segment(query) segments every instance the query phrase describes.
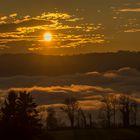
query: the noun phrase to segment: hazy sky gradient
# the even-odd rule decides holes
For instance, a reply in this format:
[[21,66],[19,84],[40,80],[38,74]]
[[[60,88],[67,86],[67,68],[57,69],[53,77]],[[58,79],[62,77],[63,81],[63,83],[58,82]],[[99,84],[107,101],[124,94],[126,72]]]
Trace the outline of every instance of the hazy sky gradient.
[[[35,52],[47,54],[64,54],[83,53],[101,51],[133,50],[140,51],[140,38],[139,40],[140,32],[140,4],[139,0],[11,0],[1,0],[0,5],[0,53],[24,53],[29,52],[33,53]],[[52,42],[48,43],[43,40],[43,34],[46,32],[52,32],[53,36]]]

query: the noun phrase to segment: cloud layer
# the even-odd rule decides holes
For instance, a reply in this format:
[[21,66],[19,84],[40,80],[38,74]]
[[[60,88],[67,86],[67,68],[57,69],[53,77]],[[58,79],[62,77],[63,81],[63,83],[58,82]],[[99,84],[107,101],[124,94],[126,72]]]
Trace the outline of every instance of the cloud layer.
[[[88,23],[84,21],[83,17],[77,17],[68,13],[56,12],[51,12],[45,13],[45,12],[40,15],[36,16],[32,16],[28,15],[22,16],[19,17],[18,13],[13,13],[7,16],[4,16],[0,17],[0,49],[5,51],[10,49],[13,50],[15,49],[15,52],[19,52],[17,48],[20,48],[22,52],[23,50],[21,47],[22,43],[24,44],[25,52],[47,52],[47,49],[56,48],[69,48],[73,47],[84,46],[88,44],[100,44],[104,43],[105,39],[104,40],[104,35],[99,32],[103,28],[101,24],[99,22],[98,24]],[[44,33],[48,31],[52,33],[53,37],[53,41],[50,43],[45,42],[45,41],[43,37]]]
[[[75,0],[68,1],[62,0],[51,0],[47,1],[31,0],[30,1],[24,0],[20,0],[20,3],[16,0],[10,1],[11,0],[0,1],[0,53],[22,53],[33,52],[49,54],[63,54],[84,53],[91,52],[112,51],[116,51],[121,49],[126,50],[135,50],[140,51],[139,46],[140,20],[139,22],[140,6],[139,0],[105,0],[107,1],[99,0],[81,0],[80,2]],[[45,31],[49,31],[53,33],[53,43],[46,43],[43,39],[43,35]]]
[[96,72],[92,72],[80,74],[71,75],[54,77],[35,77],[19,76],[3,78],[0,78],[0,83],[1,83],[0,87],[1,91],[1,97],[5,96],[7,91],[11,89],[18,90],[16,91],[22,90],[26,90],[30,92],[31,92],[38,104],[43,105],[49,104],[52,105],[58,105],[63,104],[65,98],[71,96],[73,96],[79,99],[82,106],[88,108],[97,108],[100,103],[100,99],[104,96],[111,94],[116,94],[125,93],[134,96],[140,101],[140,93],[139,95],[140,87],[139,85],[140,81],[140,72],[135,69],[129,68],[126,67],[118,70],[110,71],[103,73]]

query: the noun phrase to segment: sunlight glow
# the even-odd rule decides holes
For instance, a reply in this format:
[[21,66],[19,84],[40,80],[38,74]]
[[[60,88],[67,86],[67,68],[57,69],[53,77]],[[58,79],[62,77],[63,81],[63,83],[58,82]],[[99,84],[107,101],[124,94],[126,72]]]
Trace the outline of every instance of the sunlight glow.
[[50,42],[48,41],[52,41],[52,34],[48,32],[44,34],[44,40]]

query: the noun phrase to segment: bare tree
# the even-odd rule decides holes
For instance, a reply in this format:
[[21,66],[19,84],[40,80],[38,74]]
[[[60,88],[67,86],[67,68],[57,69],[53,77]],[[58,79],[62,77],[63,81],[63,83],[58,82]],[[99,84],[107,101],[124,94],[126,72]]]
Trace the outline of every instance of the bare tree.
[[78,125],[76,126],[83,128],[88,128],[86,127],[92,128],[93,126],[92,112],[90,109],[90,111],[88,110],[83,110],[81,107],[78,112],[78,119],[77,117]]
[[86,112],[80,108],[79,110],[81,123],[81,125],[80,123],[81,127],[86,128],[87,124],[87,121]]
[[137,126],[137,122],[138,108],[138,104],[139,106],[138,102],[135,101],[137,100],[133,100],[132,104],[131,105],[132,116],[131,114],[132,118],[133,124],[135,126]]
[[57,119],[55,116],[56,112],[55,111],[52,107],[49,107],[47,110],[48,116],[47,114],[46,125],[47,129],[56,129],[58,125],[56,124],[58,124]]
[[92,114],[91,112],[88,112],[88,114],[89,126],[91,129],[93,127],[93,123]]
[[108,127],[111,127],[111,119],[113,115],[112,102],[112,100],[110,96],[106,96],[108,97],[104,97],[103,102],[102,100],[103,104],[103,105],[101,109],[103,114],[102,115],[102,116],[104,119],[106,123],[107,128]]
[[72,97],[68,98],[66,98],[64,104],[65,104],[63,108],[62,106],[61,108],[67,115],[69,119],[71,126],[71,128],[74,128],[76,115],[78,114],[79,106],[77,99],[76,99]]
[[122,120],[124,128],[125,127],[129,127],[130,123],[130,116],[132,101],[130,97],[130,96],[123,94],[121,96],[120,94],[119,101],[119,109],[122,115]]
[[113,117],[113,122],[115,128],[116,126],[116,113],[118,104],[118,100],[116,95],[111,95],[109,96],[112,109]]

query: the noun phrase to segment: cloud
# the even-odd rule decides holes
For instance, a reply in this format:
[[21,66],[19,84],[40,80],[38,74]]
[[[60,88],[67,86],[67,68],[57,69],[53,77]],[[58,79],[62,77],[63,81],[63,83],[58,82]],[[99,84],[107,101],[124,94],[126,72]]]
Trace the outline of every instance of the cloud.
[[140,12],[140,8],[126,8],[118,10],[120,12]]
[[7,19],[9,17],[5,16],[1,16],[3,17],[0,17],[0,21],[3,21]]
[[132,28],[134,29],[129,29],[124,31],[124,32],[129,33],[133,33],[140,32],[140,29],[136,29]]
[[[12,47],[14,53],[13,42],[16,44],[14,46],[21,48],[21,45],[17,42],[24,41],[29,43],[28,47],[28,49],[26,49],[26,52],[34,52],[38,51],[43,52],[47,52],[46,47],[46,43],[43,38],[43,34],[47,31],[52,32],[53,34],[53,42],[49,44],[49,48],[66,48],[68,47],[73,48],[81,46],[85,46],[89,44],[102,44],[106,41],[104,35],[97,32],[103,29],[102,24],[98,23],[98,24],[85,23],[84,19],[81,17],[77,17],[77,16],[66,13],[57,12],[53,13],[50,12],[46,13],[45,12],[40,15],[36,16],[32,16],[28,15],[19,17],[18,13],[13,13],[8,16],[1,17],[0,23],[0,44],[7,46],[6,48],[5,46],[5,52],[8,51],[6,52],[12,51]],[[30,43],[30,42],[34,41],[34,44]]]
[[41,76],[24,76],[4,77],[0,77],[0,100],[3,101],[9,90],[13,90],[18,91],[25,90],[31,93],[34,98],[34,101],[39,105],[38,108],[43,119],[45,120],[47,115],[46,110],[49,107],[53,107],[56,111],[56,115],[58,119],[64,117],[63,121],[67,124],[67,119],[65,116],[64,118],[65,114],[60,108],[64,105],[64,100],[69,97],[73,97],[77,98],[80,106],[83,110],[88,113],[89,110],[93,110],[94,116],[96,118],[98,118],[98,113],[100,112],[96,111],[101,107],[103,97],[114,94],[116,95],[125,93],[134,96],[139,103],[140,101],[140,93],[139,95],[140,87],[139,85],[140,81],[140,71],[137,70],[132,68],[126,67],[118,70],[114,70],[105,72],[91,72],[78,74],[58,76],[53,77]]
[[44,12],[41,16],[37,16],[37,18],[43,19],[56,20],[60,19],[63,20],[68,20],[73,19],[71,15],[66,13],[58,13],[60,12],[54,13],[49,13],[51,12],[47,13]]
[[10,18],[14,18],[17,17],[18,14],[17,13],[13,13],[9,15]]
[[[49,1],[45,1],[41,3],[37,0],[33,1],[33,0],[27,2],[20,0],[20,2],[13,2],[9,1],[9,5],[5,2],[1,2],[1,8],[0,8],[2,16],[7,16],[7,19],[0,21],[1,24],[8,24],[9,22],[13,22],[18,23],[34,19],[41,20],[49,20],[53,23],[49,26],[41,26],[30,28],[18,27],[19,32],[23,31],[22,34],[30,39],[30,37],[37,33],[35,40],[34,47],[29,44],[29,49],[26,50],[26,52],[37,52],[41,53],[45,52],[47,55],[48,49],[47,51],[41,42],[39,47],[38,44],[38,36],[41,41],[41,34],[46,31],[51,30],[54,36],[56,42],[48,47],[56,48],[63,47],[71,47],[72,52],[76,52],[74,48],[80,47],[78,49],[80,53],[88,52],[107,51],[117,51],[121,49],[126,50],[139,50],[139,42],[138,35],[134,38],[128,33],[123,32],[135,28],[136,23],[139,29],[139,5],[138,0],[130,1],[123,0],[123,1],[119,0],[115,3],[114,0],[102,1],[102,5],[100,0],[89,0],[87,1],[81,0],[79,5],[79,1],[72,0],[70,1],[60,0],[62,1],[55,0]],[[62,33],[64,37],[68,35],[72,35],[72,37],[76,35],[82,34],[84,39],[81,38],[77,41],[69,43],[63,44],[66,42],[60,41]],[[129,18],[133,18],[138,19],[130,25],[128,21]],[[100,39],[93,38],[93,34],[95,35],[100,34]],[[130,27],[126,29],[122,29],[122,26],[128,24]],[[13,18],[8,17],[14,14],[16,11],[18,15]],[[5,51],[0,52],[13,52],[12,49],[5,49]],[[87,38],[87,34],[91,40],[85,41]],[[6,12],[4,7],[8,7],[8,11]],[[54,50],[55,49],[51,49],[52,55]],[[30,8],[33,2],[34,6]],[[11,48],[10,43],[8,47]],[[96,27],[100,24],[99,28]],[[101,46],[96,48],[97,45]],[[125,41],[126,38],[129,41]],[[56,52],[60,50],[59,48]],[[90,46],[90,49],[87,47]],[[14,32],[13,30],[10,32]]]
[[104,88],[96,86],[80,85],[71,85],[67,86],[58,86],[40,87],[36,86],[29,88],[11,88],[8,90],[23,91],[25,90],[31,93],[35,98],[37,102],[38,103],[42,105],[45,104],[62,104],[64,101],[66,97],[72,96],[80,100],[87,100],[88,98],[88,97],[92,96],[93,101],[94,99],[94,95],[96,100],[98,95],[99,96],[101,94],[103,96],[113,92],[113,90],[109,88]]
[[[52,77],[42,76],[23,76],[5,77],[1,77],[0,80],[1,86],[0,84],[0,89],[1,97],[4,97],[6,92],[12,89],[16,90],[17,91],[22,90],[26,90],[30,92],[31,92],[35,99],[38,104],[43,105],[49,104],[50,105],[59,104],[63,104],[65,98],[71,96],[73,96],[79,99],[81,105],[84,106],[84,102],[85,104],[85,108],[95,108],[95,106],[100,104],[100,101],[104,96],[112,94],[117,94],[126,93],[136,97],[139,101],[140,99],[140,94],[139,96],[140,86],[139,87],[140,79],[140,73],[138,70],[127,67],[118,70],[108,71],[103,73],[97,72],[91,72],[78,74],[61,76]],[[95,103],[93,107],[93,102]]]

